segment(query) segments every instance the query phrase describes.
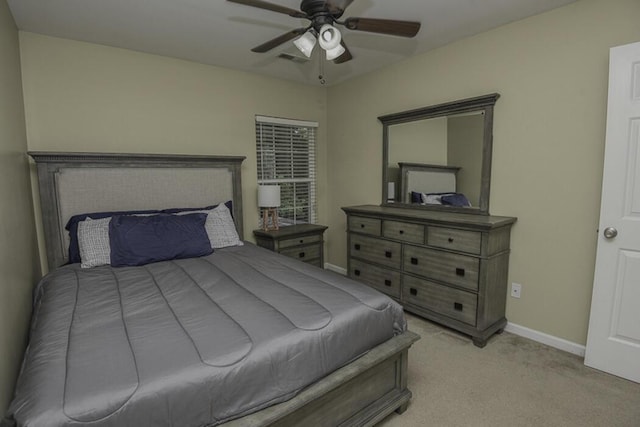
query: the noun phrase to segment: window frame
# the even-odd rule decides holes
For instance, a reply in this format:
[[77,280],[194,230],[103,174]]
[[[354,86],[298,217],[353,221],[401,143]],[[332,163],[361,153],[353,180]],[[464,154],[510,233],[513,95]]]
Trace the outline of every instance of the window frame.
[[[257,181],[259,185],[280,184],[281,192],[281,204],[278,214],[280,225],[293,225],[301,223],[315,223],[317,218],[317,175],[316,170],[317,130],[318,122],[256,115],[255,120]],[[296,205],[297,200],[307,200],[303,205]],[[302,129],[305,136],[298,136]],[[292,200],[292,204],[284,202],[288,199]],[[301,185],[308,188],[295,188]],[[271,132],[265,136],[265,131]]]

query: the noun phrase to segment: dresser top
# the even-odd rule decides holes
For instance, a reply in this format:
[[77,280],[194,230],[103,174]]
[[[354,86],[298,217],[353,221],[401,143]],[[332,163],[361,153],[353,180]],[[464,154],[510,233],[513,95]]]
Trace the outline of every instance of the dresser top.
[[426,221],[437,224],[458,226],[463,225],[479,228],[488,229],[500,227],[512,224],[518,219],[513,217],[469,214],[422,209],[398,208],[385,206],[369,205],[342,207],[342,210],[348,214],[354,214],[387,218],[392,219],[402,219],[410,221]]
[[253,231],[254,235],[259,236],[272,238],[276,239],[281,238],[286,238],[290,236],[317,233],[321,233],[328,228],[327,226],[315,224],[296,224],[298,225],[282,226],[277,230],[271,230],[267,231],[259,229]]

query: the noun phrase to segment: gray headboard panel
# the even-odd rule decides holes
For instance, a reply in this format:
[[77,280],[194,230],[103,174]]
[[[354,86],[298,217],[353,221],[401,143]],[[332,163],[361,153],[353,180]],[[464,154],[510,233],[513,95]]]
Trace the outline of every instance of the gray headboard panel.
[[68,233],[64,228],[70,216],[90,212],[170,208],[175,207],[200,207],[232,200],[234,217],[239,235],[243,237],[243,223],[241,181],[241,166],[244,156],[206,156],[182,155],[83,153],[28,152],[36,162],[40,192],[40,198],[48,266],[50,270],[67,262],[68,254]]

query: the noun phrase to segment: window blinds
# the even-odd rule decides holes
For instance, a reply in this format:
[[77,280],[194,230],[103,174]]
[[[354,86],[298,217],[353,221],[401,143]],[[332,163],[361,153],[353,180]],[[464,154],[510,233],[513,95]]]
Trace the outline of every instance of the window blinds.
[[317,123],[267,117],[257,115],[256,122],[258,184],[279,184],[281,189],[281,205],[279,209],[280,222],[284,224],[313,223],[316,219],[315,147]]

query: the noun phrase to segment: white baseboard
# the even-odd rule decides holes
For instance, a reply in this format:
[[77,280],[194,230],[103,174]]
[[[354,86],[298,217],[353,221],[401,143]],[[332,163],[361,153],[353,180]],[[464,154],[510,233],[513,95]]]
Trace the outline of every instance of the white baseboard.
[[347,274],[347,270],[344,268],[329,263],[325,263],[324,266],[325,269],[341,274],[346,276]]
[[[570,353],[582,357],[585,355],[585,346],[557,337],[538,331],[516,324],[508,322],[505,328],[506,331],[532,340]],[[325,263],[323,268],[347,276],[347,269],[329,263]]]
[[509,322],[508,322],[505,328],[505,331],[515,334],[549,346],[574,354],[581,357],[584,357],[586,348],[582,345],[557,337],[538,331],[519,325]]

